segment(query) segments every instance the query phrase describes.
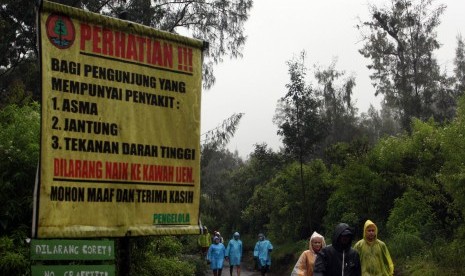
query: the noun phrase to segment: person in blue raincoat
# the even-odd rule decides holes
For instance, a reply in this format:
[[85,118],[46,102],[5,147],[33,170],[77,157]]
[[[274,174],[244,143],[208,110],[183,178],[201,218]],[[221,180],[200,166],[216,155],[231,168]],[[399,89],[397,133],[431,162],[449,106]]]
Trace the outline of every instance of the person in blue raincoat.
[[260,233],[258,236],[258,240],[255,246],[254,251],[254,257],[257,261],[258,262],[259,270],[261,271],[261,275],[264,276],[269,269],[271,264],[271,253],[273,249],[273,247],[270,241],[266,239],[265,238],[264,234]]
[[237,276],[240,276],[241,267],[240,266],[242,255],[242,241],[239,239],[240,235],[237,231],[233,235],[233,239],[229,241],[228,245],[226,249],[226,259],[229,260],[230,268],[230,276],[234,275],[233,274],[233,270],[234,266],[236,266]]
[[209,262],[214,276],[221,276],[224,261],[225,257],[225,252],[226,250],[223,244],[224,243],[220,243],[220,239],[217,235],[214,238],[214,243],[210,245],[210,246],[207,253],[207,262]]

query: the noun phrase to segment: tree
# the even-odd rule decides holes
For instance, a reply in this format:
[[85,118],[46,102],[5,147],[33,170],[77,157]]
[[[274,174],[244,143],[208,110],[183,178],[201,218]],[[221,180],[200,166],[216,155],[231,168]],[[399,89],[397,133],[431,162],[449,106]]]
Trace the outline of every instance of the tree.
[[131,247],[132,256],[131,261],[131,275],[145,276],[154,275],[181,275],[185,276],[196,275],[205,275],[205,271],[198,271],[194,265],[195,264],[194,260],[182,255],[183,245],[177,237],[169,236],[150,236],[146,237],[138,237],[134,238]]
[[[218,229],[219,226],[228,227],[227,222],[233,221],[226,215],[220,214],[228,214],[228,205],[233,204],[229,191],[232,185],[231,172],[236,170],[243,162],[237,154],[233,154],[225,148],[229,141],[234,135],[243,113],[237,113],[223,121],[221,125],[202,134],[201,149],[201,211],[203,223],[211,227]],[[219,220],[214,218],[222,218]]]
[[455,83],[455,91],[458,97],[465,93],[465,43],[461,35],[458,36],[457,37],[457,45],[455,55],[454,63],[455,69],[454,67]]
[[30,244],[26,243],[26,238],[30,237],[32,221],[32,194],[39,155],[40,109],[39,104],[29,104],[24,106],[10,105],[0,110],[0,199],[1,203],[0,208],[0,271],[5,275],[27,275],[31,265],[29,260]]
[[[105,3],[99,12],[104,11],[108,15],[116,17],[125,12],[128,20],[166,31],[176,33],[181,33],[205,41],[209,43],[209,47],[205,54],[203,73],[204,81],[204,85],[207,89],[214,84],[215,80],[213,73],[213,66],[223,61],[223,57],[226,56],[233,58],[242,57],[242,47],[245,43],[246,37],[244,34],[244,23],[247,21],[253,0],[206,0],[202,1],[196,0],[179,1],[163,0],[156,1],[142,0],[122,1],[115,0],[111,1],[99,1]],[[82,1],[90,3],[93,1]]]
[[[248,160],[240,167],[236,171],[232,172],[232,179],[233,183],[231,196],[237,207],[236,211],[240,217],[235,219],[235,221],[241,221],[238,227],[242,232],[251,233],[256,233],[263,230],[263,226],[266,222],[267,216],[265,214],[257,220],[250,212],[255,213],[257,206],[257,198],[253,197],[255,191],[264,186],[274,178],[282,169],[286,164],[285,155],[273,152],[266,144],[256,144],[254,150],[250,155]],[[258,198],[258,202],[260,202],[261,198]]]
[[322,116],[328,128],[328,132],[325,141],[321,147],[324,148],[329,145],[339,142],[350,142],[353,138],[359,134],[356,115],[357,111],[352,100],[353,89],[356,85],[354,76],[349,76],[340,83],[340,79],[345,77],[345,71],[336,70],[336,59],[325,69],[319,68],[316,69],[315,75],[318,85],[315,89],[318,96],[322,98]]
[[22,105],[29,103],[33,96],[39,100],[38,80],[37,55],[36,41],[35,16],[34,1],[22,1],[4,0],[0,6],[0,53],[2,53],[0,59],[0,108],[3,108],[6,104],[11,103]]
[[300,180],[300,164],[297,162],[290,163],[275,173],[273,178],[261,185],[256,187],[255,191],[243,213],[242,217],[247,224],[252,226],[252,231],[267,231],[268,235],[277,242],[290,242],[308,238],[314,230],[321,232],[322,222],[326,209],[326,202],[332,190],[328,184],[329,174],[324,163],[320,160],[316,159],[303,166],[305,179],[304,183],[307,187],[308,193],[306,198],[302,198],[301,193]]
[[[138,0],[127,1],[115,0],[55,0],[55,2],[114,17],[121,18],[165,31],[181,34],[209,42],[209,47],[204,53],[203,76],[205,88],[210,88],[215,82],[213,66],[222,62],[224,57],[237,58],[242,56],[242,48],[245,43],[244,24],[248,19],[253,0],[212,0],[200,1],[196,0],[180,1],[158,0],[160,1]],[[0,9],[0,50],[2,54],[0,61],[0,91],[4,92],[10,84],[7,80],[12,78],[2,79],[26,62],[29,65],[37,63],[38,53],[36,46],[35,1],[22,0],[18,1],[7,0],[2,2]],[[40,99],[39,91],[32,86],[25,90],[33,92],[35,101]],[[38,71],[36,71],[35,83],[37,86]]]
[[383,179],[381,175],[371,169],[363,160],[353,160],[339,172],[335,171],[335,176],[332,184],[334,191],[328,200],[326,215],[324,219],[326,232],[330,233],[335,225],[341,221],[347,222],[349,225],[358,226],[362,225],[368,219],[375,220],[382,230],[386,221],[389,210],[392,206],[392,197],[396,197],[396,192],[392,185]]
[[[52,0],[52,1],[97,13],[125,19],[169,32],[181,34],[203,40],[209,43],[209,47],[204,53],[203,73],[204,87],[209,89],[215,82],[213,66],[222,62],[224,57],[237,58],[242,56],[242,50],[246,40],[244,32],[244,24],[248,19],[253,0],[214,0],[200,1],[196,0],[180,1],[173,1],[163,0],[159,1],[139,0],[126,1],[116,0]],[[0,51],[3,55],[0,59],[0,109],[9,103],[24,104],[32,100],[40,101],[40,91],[37,84],[39,83],[38,53],[36,37],[36,5],[40,1],[20,1],[4,0],[0,6]],[[20,95],[12,92],[16,87],[23,87]]]
[[382,104],[381,110],[377,110],[371,105],[366,113],[362,113],[360,117],[360,121],[359,126],[364,134],[372,146],[381,138],[386,136],[395,135],[401,132],[401,129],[398,121],[394,117],[393,110],[383,103]]
[[306,78],[307,70],[305,66],[305,60],[306,54],[303,50],[298,58],[287,62],[290,79],[290,83],[286,84],[287,92],[280,100],[273,120],[278,127],[278,135],[282,136],[285,151],[295,157],[301,162],[309,158],[311,153],[315,152],[315,146],[324,138],[325,132],[325,125],[320,113],[321,107],[321,101],[311,86],[306,84]]
[[224,120],[221,125],[204,133],[201,135],[202,141],[201,141],[203,149],[209,149],[207,148],[218,149],[222,149],[228,144],[230,139],[234,136],[236,130],[244,113],[237,113]]
[[[0,51],[2,55],[0,58],[0,67],[11,69],[23,62],[26,62],[29,57],[33,56],[37,57],[35,19],[36,21],[34,2],[32,1],[24,1],[4,0],[0,6]],[[7,70],[2,73],[9,72]]]
[[201,205],[202,223],[211,228],[219,229],[220,227],[228,228],[233,221],[229,219],[229,213],[231,213],[231,205],[234,205],[231,190],[233,185],[231,173],[241,166],[242,161],[238,155],[232,153],[225,149],[217,149],[209,148],[202,151],[201,182]]
[[[281,98],[274,119],[275,124],[278,126],[278,135],[282,136],[286,152],[297,159],[300,164],[300,177],[301,195],[304,200],[306,197],[306,186],[304,182],[303,168],[303,164],[315,150],[316,145],[324,138],[325,130],[325,126],[320,113],[321,102],[310,86],[306,84],[306,74],[305,59],[306,55],[303,50],[298,58],[287,62],[290,79],[290,83],[286,85],[287,91],[286,95]],[[309,210],[303,210],[304,213]],[[308,223],[312,220],[310,217]]]
[[0,207],[0,226],[1,234],[10,234],[19,230],[29,235],[32,222],[32,192],[34,188],[34,181],[39,157],[40,107],[36,104],[19,107],[15,105],[10,105],[0,111],[0,201],[4,203]]
[[444,130],[444,133],[441,138],[441,143],[447,160],[441,170],[440,178],[445,184],[447,191],[452,195],[455,204],[460,211],[463,217],[465,217],[465,184],[465,165],[463,161],[465,157],[465,109],[465,99],[463,96],[459,102],[457,116],[453,122]]
[[371,64],[367,67],[373,72],[370,76],[376,89],[375,95],[383,94],[388,106],[395,109],[402,125],[403,129],[410,130],[410,119],[414,117],[424,120],[434,116],[442,120],[451,118],[443,118],[445,114],[450,115],[446,112],[442,112],[441,108],[447,107],[440,102],[448,101],[448,83],[445,76],[441,75],[437,62],[433,54],[440,46],[436,36],[436,29],[440,23],[440,18],[446,7],[445,5],[432,6],[433,0],[399,0],[391,2],[391,6],[386,8],[379,8],[375,6],[370,6],[371,21],[364,22],[358,27],[363,31],[368,29],[368,35],[362,34],[366,43],[360,52],[364,57],[371,59]]

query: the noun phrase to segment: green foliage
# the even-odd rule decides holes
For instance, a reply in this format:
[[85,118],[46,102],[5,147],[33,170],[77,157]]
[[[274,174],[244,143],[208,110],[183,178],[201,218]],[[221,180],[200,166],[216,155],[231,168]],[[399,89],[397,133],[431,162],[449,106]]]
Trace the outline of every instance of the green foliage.
[[34,1],[29,1],[23,0],[19,1],[11,0],[3,0],[0,10],[1,13],[0,20],[0,109],[11,103],[22,105],[29,103],[32,98],[39,100],[40,98],[38,86],[39,81],[36,42],[36,17]]
[[267,233],[268,228],[270,221],[270,214],[274,209],[275,200],[275,196],[278,197],[276,193],[281,191],[277,188],[271,187],[270,188],[268,184],[257,186],[252,197],[250,198],[248,207],[243,211],[241,218],[245,223],[250,225],[250,230],[256,233],[263,232]]
[[204,259],[194,255],[183,255],[184,261],[185,261],[194,267],[194,269],[195,273],[192,275],[199,276],[204,276],[206,275],[208,270],[209,270],[209,267]]
[[356,139],[348,143],[344,142],[340,142],[333,144],[329,146],[325,149],[325,159],[327,164],[331,165],[333,169],[336,167],[344,167],[352,162],[357,162],[357,160],[365,158],[370,148],[367,139]]
[[230,139],[234,136],[235,132],[244,113],[237,113],[239,114],[234,114],[230,117],[223,121],[221,125],[217,127],[202,134],[202,149],[205,151],[224,148],[228,143]]
[[465,216],[465,161],[465,137],[465,99],[463,96],[460,100],[456,118],[449,126],[444,127],[444,132],[441,138],[441,144],[444,150],[447,159],[441,171],[440,178],[445,184],[446,189],[452,196],[456,205],[459,209],[462,215]]
[[239,168],[243,162],[237,154],[233,154],[224,149],[204,148],[202,152],[202,161],[201,176],[202,186],[201,207],[201,214],[202,223],[212,230],[229,230],[238,226],[234,224],[235,218],[239,218],[240,214],[240,206],[241,202],[236,200],[237,193],[232,192],[237,189],[231,178],[231,172]]
[[377,110],[371,105],[366,113],[362,113],[360,116],[360,122],[359,127],[361,128],[361,132],[366,136],[368,140],[371,145],[376,144],[380,138],[382,138],[393,135],[396,135],[401,132],[400,122],[395,118],[395,112],[390,108],[382,101],[380,111]]
[[405,264],[405,269],[404,273],[407,275],[418,276],[429,276],[450,275],[456,275],[458,276],[458,274],[453,274],[445,273],[445,271],[439,268],[433,263],[425,256],[421,255],[422,256],[417,256],[412,259],[407,261]]
[[262,220],[256,221],[245,221],[241,219],[243,212],[247,206],[253,202],[249,201],[254,193],[256,187],[263,185],[277,173],[285,162],[281,155],[272,152],[264,143],[260,145],[255,145],[255,149],[246,164],[236,154],[232,154],[226,150],[215,150],[208,148],[204,148],[202,152],[202,179],[201,214],[202,224],[207,225],[210,230],[220,230],[226,238],[235,231],[242,233],[252,233],[255,240],[257,231],[264,230]]
[[[444,7],[440,5],[425,14],[433,2],[428,0],[417,6],[418,1],[394,1],[390,9],[371,9],[372,21],[364,23],[370,33],[361,52],[372,61],[370,67],[377,94],[384,94],[386,106],[378,113],[374,108],[358,119],[350,99],[355,80],[352,76],[337,84],[345,74],[335,69],[335,64],[316,72],[317,86],[313,87],[306,82],[305,54],[288,63],[290,80],[275,117],[288,154],[275,153],[264,144],[256,145],[248,160],[244,161],[224,148],[236,129],[243,114],[235,114],[220,127],[206,134],[202,147],[201,174],[201,217],[204,225],[221,231],[226,240],[233,231],[239,231],[246,249],[251,250],[256,240],[256,233],[264,231],[276,247],[273,253],[273,272],[282,275],[288,274],[299,255],[307,246],[306,238],[315,230],[330,238],[335,224],[342,221],[356,227],[358,236],[366,218],[375,221],[392,254],[398,273],[406,275],[464,275],[465,231],[463,220],[465,211],[465,100],[460,101],[455,121],[447,123],[455,106],[455,97],[463,93],[463,41],[458,39],[453,83],[439,72],[433,51],[439,47],[435,31]],[[37,92],[38,74],[32,1],[7,1],[2,6],[3,16],[0,20],[0,48],[4,54],[0,60],[0,109],[0,230],[5,236],[0,239],[0,271],[7,275],[25,275],[29,274],[28,245],[23,243],[31,225],[32,192],[39,154],[39,105],[30,101]],[[247,19],[253,1],[228,1],[214,0],[203,2],[190,1],[175,3],[164,1],[75,1],[65,0],[60,2],[115,16],[126,10],[129,20],[175,32],[182,29],[193,36],[211,42],[204,68],[207,87],[214,82],[212,67],[226,56],[239,57],[244,43],[243,24]],[[147,237],[131,239],[131,275],[205,275],[207,267],[197,254],[196,236],[184,237]],[[399,118],[403,128],[410,131],[397,136],[389,136],[397,133]],[[311,159],[320,154],[325,145],[325,162]]]
[[182,245],[179,240],[178,241],[175,237],[167,236],[162,236],[158,238],[157,238],[152,241],[152,245],[155,250],[155,252],[157,256],[168,257],[172,257],[176,256],[181,253],[182,247]]
[[162,276],[167,275],[184,275],[188,276],[197,275],[203,275],[200,273],[205,272],[205,268],[200,257],[186,256],[182,254],[184,245],[179,238],[171,236],[161,236],[159,237],[140,237],[132,240],[131,275],[136,275],[140,276],[149,275],[158,275]]
[[415,236],[423,240],[431,242],[434,238],[438,227],[437,222],[438,220],[435,215],[434,211],[420,192],[413,189],[408,189],[403,195],[402,197],[395,200],[394,208],[391,211],[387,225],[388,231],[393,235],[405,233]]
[[435,243],[431,248],[432,254],[432,258],[437,265],[451,271],[459,271],[463,272],[459,275],[464,275],[465,271],[465,258],[463,257],[465,253],[465,245],[462,239],[456,239],[449,243],[445,240],[438,239]]
[[[274,245],[272,256],[273,259],[271,268],[271,272],[275,275],[290,275],[293,268],[300,255],[303,251],[308,249],[308,239],[307,241],[289,242],[283,243],[278,246]],[[303,246],[305,242],[306,246]]]
[[12,163],[10,162],[26,164],[30,167],[32,163],[35,166],[38,160],[39,150],[40,113],[40,106],[36,103],[31,104],[31,105],[20,107],[16,105],[10,105],[0,111],[0,147],[2,158],[0,163],[3,169]]
[[195,275],[195,268],[193,265],[175,258],[162,257],[154,255],[149,255],[143,262],[139,263],[137,267],[136,266],[132,275],[145,276],[156,276],[175,275],[190,276]]
[[23,224],[30,228],[32,216],[32,195],[39,156],[39,141],[40,125],[39,108],[38,104],[34,103],[33,104],[21,107],[14,105],[10,105],[5,108],[0,110],[0,203],[0,228],[3,233],[10,233],[14,230],[20,228]]
[[[29,275],[30,266],[28,246],[24,241],[16,240],[10,237],[2,236],[0,239],[0,270],[2,275]],[[23,246],[18,246],[19,243]]]
[[444,275],[459,276],[464,275],[465,271],[463,264],[463,245],[458,247],[457,243],[448,244],[441,241],[432,246],[429,250],[425,249],[419,249],[413,257],[399,258],[399,263],[402,263],[400,274],[403,275],[409,275],[424,276],[422,275],[435,276]]
[[403,160],[406,156],[406,152],[408,152],[407,144],[403,143],[402,137],[388,137],[380,140],[374,148],[369,156],[369,163],[375,170],[385,174],[397,174],[402,173],[404,168],[403,165],[404,164]]
[[389,6],[385,7],[370,6],[371,21],[363,22],[359,26],[365,41],[364,47],[359,51],[363,56],[371,60],[371,64],[367,67],[373,72],[370,76],[376,89],[376,95],[383,94],[388,107],[394,108],[404,130],[410,130],[410,122],[413,117],[426,120],[433,116],[440,122],[451,119],[455,99],[450,93],[450,85],[446,76],[442,75],[433,52],[441,47],[437,39],[436,30],[440,23],[440,18],[446,7],[445,5],[432,6],[433,0],[419,1],[392,1]]
[[[172,1],[167,0],[151,1],[87,0],[80,1],[60,0],[52,1],[64,4],[117,18],[121,18],[172,33],[182,33],[188,36],[209,42],[209,48],[204,54],[205,59],[203,68],[204,86],[209,89],[215,82],[213,66],[222,62],[224,57],[236,58],[242,56],[242,50],[246,40],[244,33],[244,25],[248,18],[253,2],[252,0],[242,0]],[[15,1],[8,0],[2,2],[2,16],[0,20],[0,49],[4,57],[0,59],[0,66],[15,67],[25,56],[37,58],[35,23],[34,2],[25,0]]]
[[[290,240],[298,240],[309,237],[312,231],[321,227],[321,219],[324,215],[325,211],[326,201],[331,190],[328,184],[329,173],[321,160],[316,160],[308,164],[303,166],[303,171],[305,187],[307,194],[303,197],[300,181],[300,164],[296,163],[291,164],[285,167],[271,180],[264,185],[257,187],[254,194],[248,203],[250,203],[244,211],[242,217],[244,221],[254,226],[255,232],[266,231],[271,239],[278,242],[282,242]],[[306,227],[309,223],[312,227],[309,229]],[[303,212],[308,209],[310,213]]]
[[34,2],[32,1],[25,1],[6,0],[2,1],[1,10],[2,15],[0,18],[0,52],[2,53],[0,59],[0,67],[5,68],[12,68],[16,66],[26,59],[34,54],[36,50],[36,38],[35,20],[36,22]]
[[326,235],[330,237],[335,225],[340,222],[345,222],[354,227],[361,227],[367,219],[369,219],[376,222],[381,230],[387,219],[386,216],[394,201],[396,188],[389,183],[385,181],[380,175],[373,171],[367,166],[360,163],[354,162],[349,164],[338,173],[334,180],[335,191],[331,195],[326,206],[327,210],[327,214],[324,219],[325,225]]
[[357,109],[352,100],[353,89],[356,85],[354,75],[345,77],[345,72],[336,69],[336,59],[326,68],[317,68],[314,74],[318,84],[315,88],[316,94],[320,96],[322,100],[321,110],[321,115],[327,127],[327,134],[324,141],[321,146],[322,148],[340,142],[349,142],[359,134],[356,117]]
[[457,35],[457,44],[454,61],[455,68],[454,69],[455,92],[457,96],[461,96],[464,95],[465,91],[465,43],[461,35]]
[[426,246],[426,244],[421,238],[416,235],[409,232],[399,232],[393,235],[390,240],[389,247],[390,252],[395,259],[401,260],[415,256],[421,253]]
[[286,94],[281,98],[275,115],[273,120],[278,127],[278,135],[281,136],[286,152],[301,162],[308,159],[310,154],[314,152],[317,143],[323,140],[325,136],[326,128],[319,109],[321,105],[321,101],[309,84],[306,83],[307,68],[305,66],[305,59],[306,55],[304,50],[298,58],[287,62],[290,81],[286,86],[287,90]]

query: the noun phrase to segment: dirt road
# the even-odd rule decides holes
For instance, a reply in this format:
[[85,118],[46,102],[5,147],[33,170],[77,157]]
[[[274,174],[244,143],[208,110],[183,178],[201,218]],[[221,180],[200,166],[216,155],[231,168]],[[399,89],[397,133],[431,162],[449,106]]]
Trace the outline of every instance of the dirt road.
[[[241,265],[241,276],[261,276],[261,272],[254,270],[253,265],[243,262]],[[226,262],[224,264],[224,268],[222,272],[222,276],[230,276],[230,269],[229,264],[230,263]],[[214,274],[212,272],[210,269],[205,276],[210,276]],[[237,274],[236,270],[233,271],[233,276],[236,276]],[[270,273],[265,274],[268,276],[274,276],[274,274]]]
[[[251,270],[250,268],[243,266],[241,266],[241,276],[259,276],[261,275],[260,272]],[[230,273],[229,266],[225,266],[222,272],[222,276],[230,276]],[[205,276],[210,276],[214,274],[212,272],[210,269]],[[236,276],[237,274],[236,270],[233,271],[233,276]],[[272,275],[270,274],[266,274],[270,276]]]

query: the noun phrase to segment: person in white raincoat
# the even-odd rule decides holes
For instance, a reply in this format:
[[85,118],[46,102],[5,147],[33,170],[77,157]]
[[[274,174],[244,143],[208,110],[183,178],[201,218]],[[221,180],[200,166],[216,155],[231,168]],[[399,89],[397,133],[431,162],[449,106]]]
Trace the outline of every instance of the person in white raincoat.
[[314,231],[309,240],[309,249],[304,251],[300,256],[290,276],[313,276],[313,271],[315,260],[317,254],[322,248],[327,247],[323,236]]

